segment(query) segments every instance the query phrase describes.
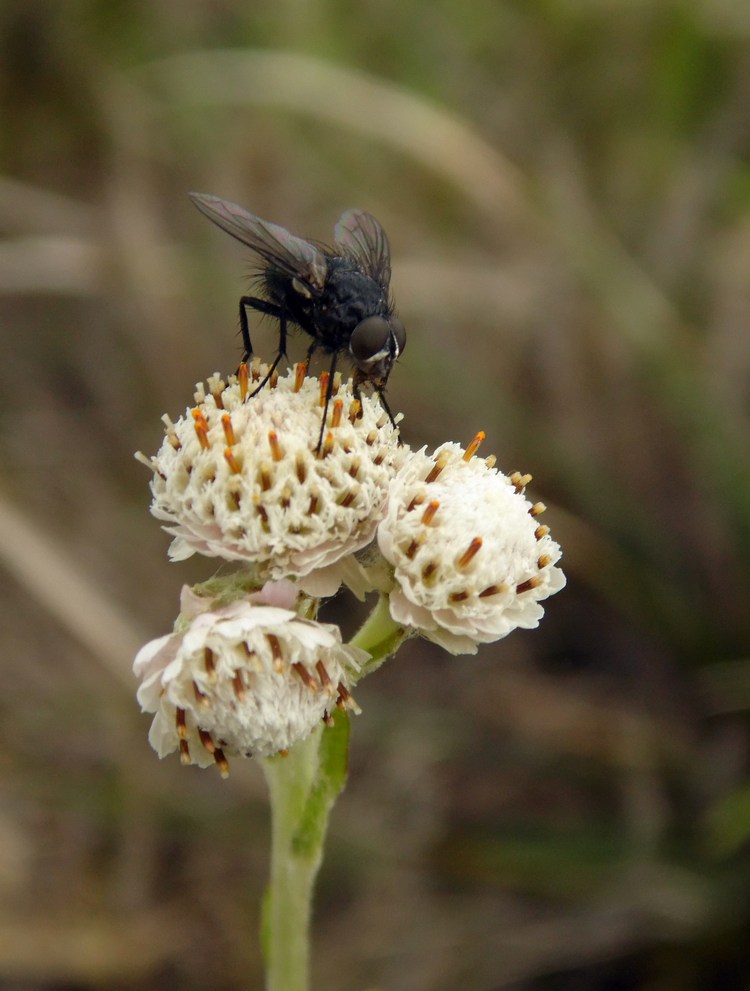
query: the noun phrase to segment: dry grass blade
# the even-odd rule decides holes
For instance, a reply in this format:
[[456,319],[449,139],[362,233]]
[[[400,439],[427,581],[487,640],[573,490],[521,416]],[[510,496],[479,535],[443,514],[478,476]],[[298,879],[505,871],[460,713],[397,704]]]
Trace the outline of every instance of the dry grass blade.
[[44,531],[0,496],[0,559],[11,574],[47,612],[56,617],[63,627],[94,655],[115,679],[132,692],[133,682],[128,662],[145,638],[140,636],[131,622],[74,563],[61,547]]

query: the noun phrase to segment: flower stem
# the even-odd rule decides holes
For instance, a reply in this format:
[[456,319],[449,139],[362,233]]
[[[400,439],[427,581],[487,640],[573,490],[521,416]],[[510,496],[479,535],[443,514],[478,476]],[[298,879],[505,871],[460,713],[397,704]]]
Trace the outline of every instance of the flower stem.
[[363,666],[358,680],[374,671],[386,661],[410,635],[411,631],[396,623],[390,616],[388,595],[381,595],[376,605],[362,626],[351,640],[350,645],[366,650],[371,656]]
[[322,859],[323,847],[330,811],[346,780],[349,730],[348,715],[337,711],[331,728],[318,727],[307,739],[295,745],[287,755],[263,759],[261,763],[269,786],[272,819],[271,876],[263,907],[262,938],[266,968],[266,991],[306,991],[309,987],[309,952],[311,912],[314,883]]

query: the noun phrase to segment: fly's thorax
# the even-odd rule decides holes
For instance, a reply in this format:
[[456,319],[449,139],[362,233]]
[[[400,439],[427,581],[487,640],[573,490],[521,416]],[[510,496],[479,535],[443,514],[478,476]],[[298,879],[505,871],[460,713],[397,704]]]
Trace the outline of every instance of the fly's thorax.
[[349,338],[356,326],[369,316],[388,314],[388,301],[381,286],[350,261],[340,258],[331,258],[329,265],[329,274],[323,291],[314,304],[314,316],[317,330],[323,343],[335,348],[348,346]]

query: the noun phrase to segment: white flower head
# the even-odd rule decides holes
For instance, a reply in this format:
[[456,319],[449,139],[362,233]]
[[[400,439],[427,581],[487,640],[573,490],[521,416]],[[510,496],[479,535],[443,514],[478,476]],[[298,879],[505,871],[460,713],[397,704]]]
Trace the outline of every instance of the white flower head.
[[228,756],[269,756],[289,749],[322,721],[329,722],[334,706],[356,708],[347,686],[367,656],[366,652],[342,644],[339,628],[300,617],[290,609],[264,604],[275,596],[273,585],[262,591],[217,608],[184,588],[181,602],[189,612],[180,616],[179,631],[155,640],[142,647],[134,661],[134,673],[142,680],[137,696],[143,711],[155,713],[148,739],[161,758],[178,749],[183,763],[204,766],[216,763],[223,775],[228,772]]
[[412,453],[391,484],[386,514],[377,531],[381,553],[394,569],[395,586],[388,601],[393,620],[413,628],[453,653],[475,653],[479,643],[493,642],[517,628],[535,628],[544,612],[539,601],[564,587],[565,577],[556,565],[562,551],[537,518],[544,508],[542,503],[531,504],[522,493],[531,476],[504,475],[494,468],[494,459],[481,459],[474,456],[484,434],[478,434],[466,452],[456,443],[443,444],[431,458],[423,450]]
[[172,560],[182,560],[196,552],[250,564],[259,580],[310,577],[312,594],[333,594],[342,580],[332,565],[371,542],[382,513],[388,484],[405,457],[407,449],[398,444],[397,432],[377,397],[354,397],[351,383],[335,379],[321,450],[317,451],[328,377],[306,377],[303,364],[294,367],[283,377],[274,377],[256,396],[251,396],[253,386],[265,374],[266,368],[255,362],[251,379],[232,376],[228,386],[217,375],[209,378],[207,392],[199,385],[195,405],[174,424],[166,418],[166,435],[159,451],[151,460],[140,456],[153,470],[151,513],[169,524],[165,529],[175,537],[169,552]]

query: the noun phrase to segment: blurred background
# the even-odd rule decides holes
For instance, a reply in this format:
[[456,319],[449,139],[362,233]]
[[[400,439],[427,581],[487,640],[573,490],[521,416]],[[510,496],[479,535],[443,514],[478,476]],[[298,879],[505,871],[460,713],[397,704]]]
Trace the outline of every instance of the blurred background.
[[[267,870],[268,810],[259,768],[235,760],[230,780],[152,754],[129,666],[140,643],[171,630],[181,584],[209,576],[212,562],[167,563],[168,539],[149,515],[148,473],[131,455],[158,449],[163,412],[180,415],[200,378],[234,369],[240,353],[236,301],[248,289],[249,253],[204,220],[186,198],[193,189],[221,195],[304,236],[327,240],[342,209],[359,205],[378,216],[392,239],[393,290],[410,342],[390,381],[389,398],[411,446],[468,440],[481,428],[502,469],[532,472],[531,496],[550,505],[545,520],[563,547],[568,588],[548,601],[543,625],[461,658],[415,640],[358,690],[349,784],[336,809],[318,894],[313,985],[336,991],[688,991],[750,988],[750,778],[748,760],[750,592],[750,6],[734,0],[482,0],[478,1],[196,0],[6,0],[0,6],[0,331],[2,346],[0,561],[3,685],[0,718],[0,989],[31,991],[232,991],[263,986],[256,925]],[[328,613],[351,630],[357,619],[343,598]],[[257,331],[260,352],[272,354],[273,325]]]

